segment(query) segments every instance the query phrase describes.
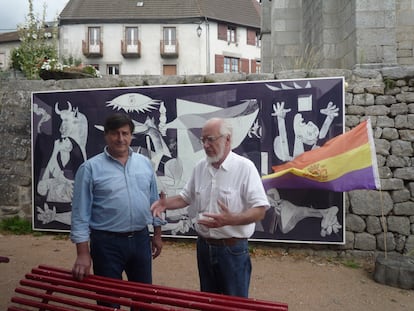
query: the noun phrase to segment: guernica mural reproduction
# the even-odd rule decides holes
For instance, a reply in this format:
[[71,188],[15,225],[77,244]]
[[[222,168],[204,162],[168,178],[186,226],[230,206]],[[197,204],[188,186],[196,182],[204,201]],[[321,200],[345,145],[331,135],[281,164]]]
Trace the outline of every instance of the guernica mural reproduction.
[[[229,118],[234,130],[233,151],[252,160],[262,176],[273,173],[272,167],[288,162],[304,152],[318,148],[328,140],[344,132],[344,79],[335,77],[318,79],[280,80],[182,85],[145,86],[141,87],[36,92],[32,94],[33,226],[34,230],[66,232],[70,230],[72,193],[75,174],[81,163],[104,150],[103,123],[108,115],[121,111],[130,115],[135,123],[134,138],[131,145],[134,150],[149,157],[157,174],[158,188],[168,195],[178,194],[188,179],[195,163],[205,156],[200,139],[201,128],[210,117]],[[266,189],[271,206],[262,222],[257,223],[253,240],[266,241],[335,244],[343,244],[345,240],[344,227],[344,193],[315,189],[286,189],[282,188]],[[194,221],[186,209],[167,211],[166,219],[169,223],[162,227],[164,235],[178,237],[195,237],[193,226]]]

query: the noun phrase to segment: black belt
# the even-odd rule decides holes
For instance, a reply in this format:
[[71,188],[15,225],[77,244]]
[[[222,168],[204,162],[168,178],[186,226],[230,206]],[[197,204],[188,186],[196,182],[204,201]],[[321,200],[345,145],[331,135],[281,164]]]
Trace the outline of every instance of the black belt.
[[237,244],[238,242],[247,240],[247,238],[238,238],[234,237],[228,238],[218,239],[199,237],[203,240],[208,244],[210,245],[219,246],[233,246]]
[[92,229],[91,232],[98,233],[119,237],[132,237],[143,232],[146,229],[144,228],[145,229],[140,230],[124,232],[117,232],[98,230]]

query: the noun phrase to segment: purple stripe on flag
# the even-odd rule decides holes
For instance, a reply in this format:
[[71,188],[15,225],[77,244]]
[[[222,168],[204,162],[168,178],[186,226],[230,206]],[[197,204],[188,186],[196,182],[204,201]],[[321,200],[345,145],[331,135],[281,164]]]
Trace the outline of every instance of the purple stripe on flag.
[[334,191],[339,192],[348,191],[356,189],[377,189],[375,182],[374,172],[372,166],[367,168],[350,172],[334,180],[327,182],[322,182],[306,178],[289,173],[273,179],[262,179],[265,190],[273,188],[286,189],[317,189]]

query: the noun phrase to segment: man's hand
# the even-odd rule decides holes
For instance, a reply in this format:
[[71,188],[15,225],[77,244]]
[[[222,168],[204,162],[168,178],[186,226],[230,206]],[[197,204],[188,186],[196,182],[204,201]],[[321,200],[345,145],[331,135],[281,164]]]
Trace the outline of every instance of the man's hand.
[[157,217],[162,218],[162,214],[166,209],[167,208],[166,203],[166,196],[164,192],[161,192],[160,195],[160,199],[154,202],[151,206],[151,210],[154,217]]
[[82,281],[84,277],[87,277],[90,273],[91,262],[91,258],[89,254],[88,255],[84,254],[86,255],[78,255],[74,265],[72,269],[72,274],[75,279],[79,281]]
[[76,280],[81,281],[82,281],[84,277],[88,276],[90,274],[91,262],[91,258],[89,250],[89,243],[87,242],[84,242],[76,244],[77,252],[77,256],[76,260],[72,269],[72,275]]
[[229,209],[228,208],[225,204],[218,200],[217,202],[222,212],[218,214],[208,213],[203,213],[204,218],[198,220],[198,223],[205,226],[209,228],[216,228],[221,227],[227,225],[232,225],[232,220],[234,219],[234,215],[230,213]]
[[154,259],[160,255],[162,248],[163,244],[162,239],[160,234],[154,234],[153,238],[152,239],[152,255],[153,259]]

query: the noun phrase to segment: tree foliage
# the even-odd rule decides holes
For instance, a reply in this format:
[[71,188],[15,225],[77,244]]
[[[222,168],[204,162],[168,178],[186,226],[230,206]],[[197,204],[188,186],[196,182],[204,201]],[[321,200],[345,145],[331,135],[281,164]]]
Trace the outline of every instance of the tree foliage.
[[47,27],[45,20],[46,5],[44,7],[42,20],[37,20],[33,10],[33,0],[28,0],[29,6],[29,11],[24,25],[18,27],[19,37],[21,42],[20,46],[14,49],[11,54],[12,66],[14,69],[22,71],[26,78],[31,79],[38,79],[39,68],[45,59],[57,58],[57,33],[55,27]]

